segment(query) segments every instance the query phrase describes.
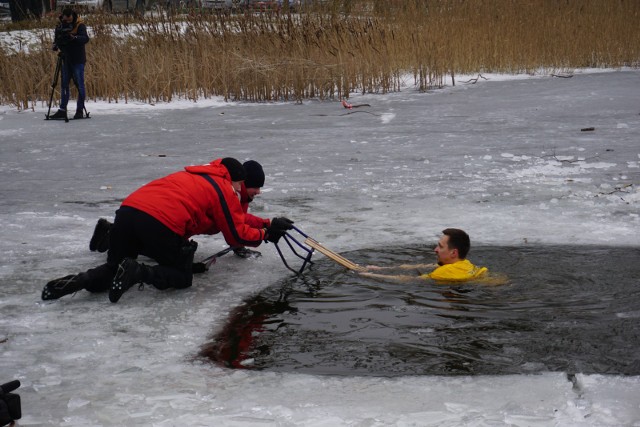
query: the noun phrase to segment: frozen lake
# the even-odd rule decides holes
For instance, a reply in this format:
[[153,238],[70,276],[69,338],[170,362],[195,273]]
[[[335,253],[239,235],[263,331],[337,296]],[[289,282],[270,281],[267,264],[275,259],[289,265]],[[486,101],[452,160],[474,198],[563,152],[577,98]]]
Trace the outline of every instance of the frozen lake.
[[[115,425],[192,426],[302,425],[309,426],[459,425],[574,426],[640,426],[640,380],[637,374],[545,369],[516,374],[357,376],[228,369],[196,359],[202,345],[227,322],[228,314],[243,301],[290,277],[271,244],[261,246],[261,258],[248,260],[226,255],[188,290],[161,292],[147,286],[142,293],[132,289],[115,305],[105,296],[82,292],[46,303],[39,298],[46,281],[101,264],[106,255],[88,252],[88,242],[98,217],[112,218],[121,200],[140,185],[186,166],[226,156],[261,161],[267,175],[265,190],[251,209],[260,216],[289,216],[307,233],[337,252],[370,251],[382,258],[386,248],[427,248],[447,226],[466,229],[477,247],[598,247],[607,269],[620,260],[620,251],[637,254],[640,231],[640,71],[626,70],[612,72],[578,72],[571,78],[490,76],[476,84],[462,84],[423,94],[409,89],[397,94],[354,96],[349,102],[371,105],[347,111],[337,102],[306,101],[301,104],[226,104],[217,100],[156,106],[88,103],[93,119],[67,123],[44,121],[45,106],[26,113],[0,108],[0,250],[0,383],[20,379],[23,417],[19,425],[86,426]],[[225,247],[221,236],[199,237],[198,260]],[[619,318],[638,320],[640,310],[627,307],[610,312]],[[637,302],[640,288],[629,285],[627,292],[614,297]],[[638,365],[637,343],[630,342],[627,363]],[[605,296],[607,283],[590,283],[596,294]],[[499,301],[501,288],[490,290]],[[513,297],[513,287],[502,289]]]

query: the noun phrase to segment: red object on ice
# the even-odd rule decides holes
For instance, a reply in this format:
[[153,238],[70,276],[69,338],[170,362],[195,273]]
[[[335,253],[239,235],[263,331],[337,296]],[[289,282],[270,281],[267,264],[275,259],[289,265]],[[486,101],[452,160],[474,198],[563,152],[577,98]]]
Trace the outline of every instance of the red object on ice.
[[342,104],[344,108],[348,109],[352,109],[353,108],[352,104],[349,104],[346,100],[342,100]]

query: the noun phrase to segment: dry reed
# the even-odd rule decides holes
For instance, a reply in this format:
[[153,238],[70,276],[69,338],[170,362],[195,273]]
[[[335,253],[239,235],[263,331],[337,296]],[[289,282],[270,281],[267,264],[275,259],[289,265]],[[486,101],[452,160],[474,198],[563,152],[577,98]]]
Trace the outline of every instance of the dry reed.
[[[259,101],[345,98],[354,92],[385,92],[401,90],[404,76],[413,75],[416,86],[423,91],[443,84],[445,76],[487,72],[526,73],[541,69],[558,70],[586,67],[638,67],[640,55],[640,2],[621,0],[438,0],[371,1],[332,0],[325,7],[296,14],[247,14],[229,15],[192,11],[186,14],[158,14],[142,18],[126,15],[90,15],[86,17],[92,39],[87,48],[86,84],[88,97],[113,102],[139,100],[152,103],[180,98],[194,100],[216,96],[231,100]],[[50,51],[53,18],[45,22],[49,29],[36,30],[40,40],[28,50],[1,48],[0,53],[0,102],[23,109],[48,101],[56,56]]]

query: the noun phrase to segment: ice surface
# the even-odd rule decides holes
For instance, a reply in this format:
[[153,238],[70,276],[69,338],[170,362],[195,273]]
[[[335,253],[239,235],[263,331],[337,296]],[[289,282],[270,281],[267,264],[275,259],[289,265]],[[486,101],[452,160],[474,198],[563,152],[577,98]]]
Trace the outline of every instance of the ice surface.
[[[0,382],[20,379],[24,425],[92,426],[107,425],[199,426],[222,425],[337,426],[430,425],[601,426],[640,425],[640,382],[638,378],[552,372],[536,375],[459,377],[344,378],[229,370],[192,360],[209,334],[241,300],[288,274],[270,245],[260,248],[265,256],[247,261],[227,254],[188,291],[131,290],[115,305],[104,296],[83,292],[51,302],[40,302],[40,292],[46,281],[102,263],[105,255],[88,252],[88,242],[97,217],[111,218],[121,199],[145,182],[187,166],[223,156],[260,160],[267,174],[267,189],[251,209],[261,216],[287,215],[308,233],[335,251],[432,242],[445,226],[466,228],[475,243],[491,245],[559,244],[637,246],[640,235],[640,145],[640,73],[636,69],[613,72],[579,72],[571,79],[544,77],[488,80],[421,94],[410,88],[395,94],[354,96],[351,102],[372,104],[368,109],[345,110],[339,102],[224,104],[220,100],[152,106],[88,103],[93,119],[68,123],[43,120],[46,108],[23,112],[4,107],[0,110],[0,219],[2,259],[0,271]],[[201,258],[225,247],[219,236],[198,238]]]

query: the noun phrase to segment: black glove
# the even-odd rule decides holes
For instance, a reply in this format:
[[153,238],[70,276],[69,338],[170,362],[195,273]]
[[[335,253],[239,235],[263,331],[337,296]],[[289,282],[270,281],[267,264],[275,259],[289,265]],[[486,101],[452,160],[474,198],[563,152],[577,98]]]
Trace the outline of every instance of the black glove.
[[282,238],[286,232],[285,231],[271,230],[267,227],[267,233],[265,238],[265,242],[271,242],[276,244],[279,242],[280,238]]
[[293,224],[294,222],[287,218],[283,217],[272,218],[271,225],[267,229],[267,233],[266,240],[274,243],[278,243],[279,239],[289,230],[293,228]]
[[272,219],[270,227],[267,228],[269,229],[276,230],[285,232],[292,229],[293,227],[294,222],[291,220],[285,217],[278,217]]
[[206,264],[202,262],[192,263],[192,274],[200,274],[206,272],[207,270]]

